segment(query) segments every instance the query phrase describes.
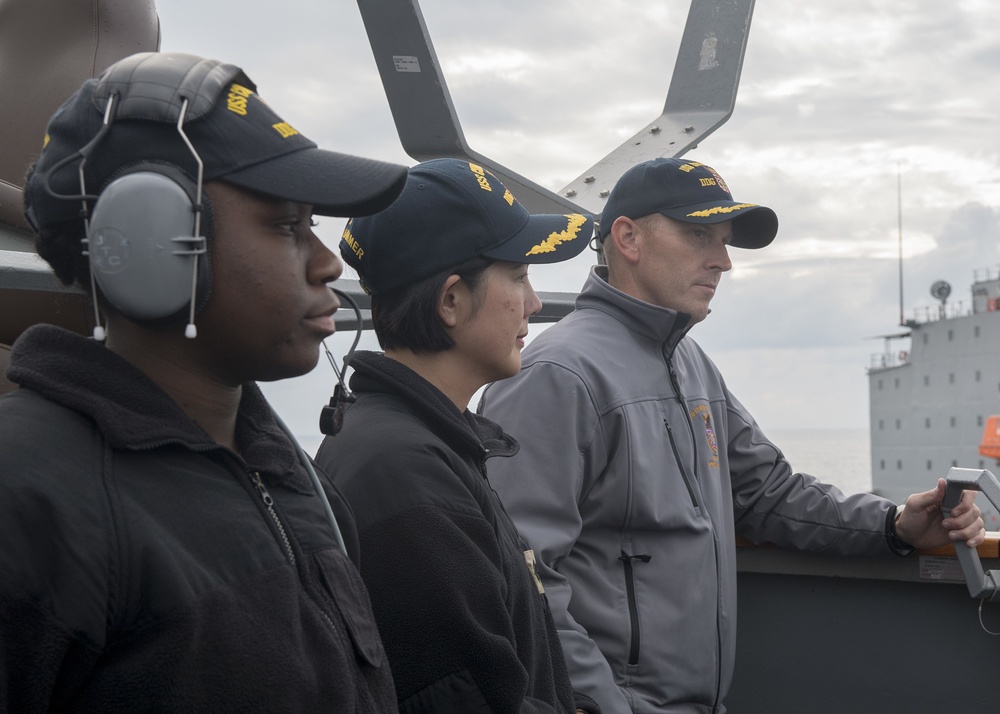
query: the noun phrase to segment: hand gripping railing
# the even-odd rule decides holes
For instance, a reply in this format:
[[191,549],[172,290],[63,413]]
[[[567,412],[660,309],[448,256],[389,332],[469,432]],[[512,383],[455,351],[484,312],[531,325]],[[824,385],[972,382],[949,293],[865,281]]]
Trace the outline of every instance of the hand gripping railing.
[[[942,512],[946,517],[950,516],[950,510],[960,502],[964,490],[981,490],[995,507],[1000,508],[1000,483],[994,475],[987,470],[952,467],[947,475],[947,486],[942,506]],[[957,542],[955,549],[970,595],[974,598],[986,598],[992,601],[1000,599],[1000,570],[992,570],[984,572],[977,550]]]

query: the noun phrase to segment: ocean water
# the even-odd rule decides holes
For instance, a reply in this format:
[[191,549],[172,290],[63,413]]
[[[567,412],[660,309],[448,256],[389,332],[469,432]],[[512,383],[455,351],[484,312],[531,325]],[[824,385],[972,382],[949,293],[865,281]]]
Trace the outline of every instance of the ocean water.
[[767,429],[767,437],[781,449],[794,470],[811,474],[826,482],[836,486],[845,493],[869,492],[872,488],[869,433],[867,429]]

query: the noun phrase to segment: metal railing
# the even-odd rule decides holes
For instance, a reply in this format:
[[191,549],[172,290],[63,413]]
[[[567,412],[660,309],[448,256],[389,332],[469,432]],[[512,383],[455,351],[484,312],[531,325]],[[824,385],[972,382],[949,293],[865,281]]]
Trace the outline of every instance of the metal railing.
[[908,362],[909,353],[905,350],[897,352],[884,352],[871,354],[869,364],[867,370],[869,372],[898,367],[903,365]]
[[957,301],[957,302],[934,306],[921,306],[912,309],[914,321],[919,324],[934,322],[942,320],[963,317],[973,314],[971,307],[966,307],[963,301]]

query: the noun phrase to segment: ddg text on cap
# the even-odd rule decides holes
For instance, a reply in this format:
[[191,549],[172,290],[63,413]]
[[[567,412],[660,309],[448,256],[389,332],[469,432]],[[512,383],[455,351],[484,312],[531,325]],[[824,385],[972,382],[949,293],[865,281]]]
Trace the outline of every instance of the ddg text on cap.
[[734,201],[726,182],[714,169],[702,163],[674,158],[658,158],[637,164],[623,174],[611,192],[600,219],[599,236],[602,241],[607,237],[615,220],[623,216],[634,219],[657,213],[682,222],[712,224],[731,220],[733,224],[733,238],[731,245],[744,248],[761,248],[771,243],[777,232],[778,222],[776,214],[769,208],[755,204]]

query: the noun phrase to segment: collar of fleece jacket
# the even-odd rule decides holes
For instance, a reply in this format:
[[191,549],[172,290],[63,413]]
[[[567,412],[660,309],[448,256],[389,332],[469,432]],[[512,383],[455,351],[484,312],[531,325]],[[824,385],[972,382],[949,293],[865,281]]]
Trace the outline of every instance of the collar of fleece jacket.
[[349,383],[353,391],[390,393],[401,397],[412,403],[417,411],[431,424],[433,429],[457,451],[481,455],[486,451],[486,456],[513,456],[519,449],[518,443],[497,424],[468,410],[459,411],[451,400],[429,382],[403,364],[376,352],[359,351],[354,354],[350,364],[355,370]]
[[[164,392],[140,370],[98,342],[55,326],[37,325],[25,331],[15,343],[8,375],[10,380],[39,393],[45,398],[92,418],[113,449],[144,450],[175,443],[199,451],[225,448],[215,442]],[[277,424],[269,406],[255,383],[246,383],[243,387],[238,416],[236,436],[244,460],[262,473],[281,477],[289,487],[301,492],[311,492],[311,485],[300,470],[294,449]]]

